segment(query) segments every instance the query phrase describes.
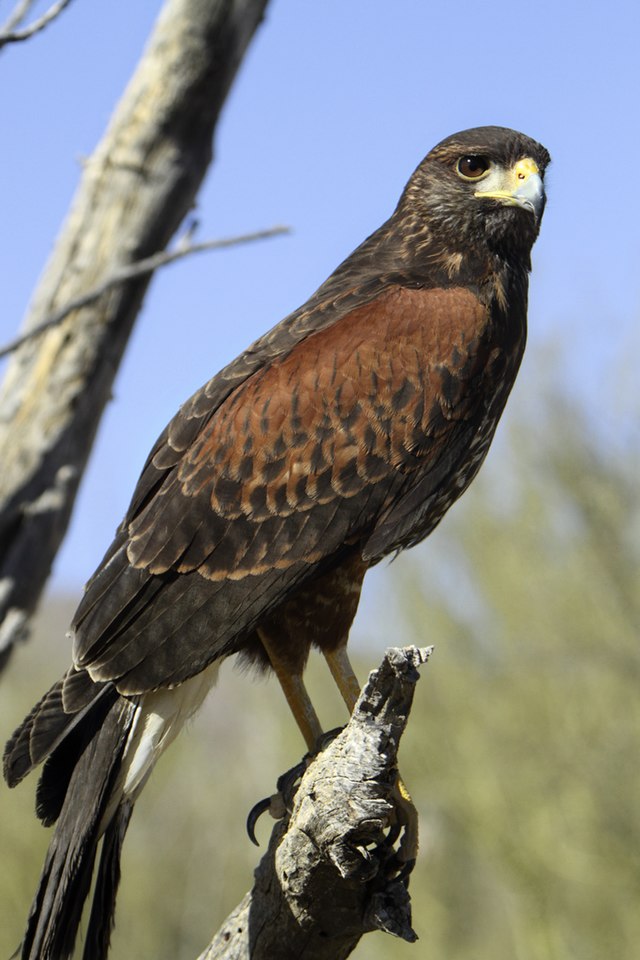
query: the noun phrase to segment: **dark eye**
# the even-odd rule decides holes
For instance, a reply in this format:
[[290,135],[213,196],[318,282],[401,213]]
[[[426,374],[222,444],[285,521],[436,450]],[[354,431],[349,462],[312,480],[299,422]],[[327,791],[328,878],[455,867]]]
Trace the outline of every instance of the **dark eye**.
[[486,173],[490,166],[490,162],[486,157],[474,155],[462,156],[457,162],[456,171],[463,179],[470,180],[478,180]]

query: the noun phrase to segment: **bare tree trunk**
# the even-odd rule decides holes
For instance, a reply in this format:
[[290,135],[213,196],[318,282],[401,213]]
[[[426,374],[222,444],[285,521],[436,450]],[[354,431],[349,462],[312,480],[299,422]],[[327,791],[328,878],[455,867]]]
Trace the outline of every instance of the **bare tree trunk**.
[[[25,320],[24,332],[35,329],[47,317],[105,280],[118,270],[164,248],[192,204],[212,157],[212,138],[218,115],[243,55],[263,15],[268,0],[167,0],[146,50],[99,146],[87,163],[75,199]],[[14,643],[24,636],[69,521],[75,496],[114,377],[149,282],[147,275],[108,289],[96,302],[70,313],[63,322],[23,344],[13,355],[0,395],[0,667],[6,660]]]
[[431,649],[406,648],[388,650],[380,667],[371,673],[346,728],[310,763],[300,782],[286,788],[287,774],[281,779],[282,791],[292,811],[275,826],[267,852],[255,872],[255,885],[224,923],[199,960],[315,960],[345,960],[365,933],[380,929],[413,943],[417,938],[411,926],[411,907],[406,878],[388,872],[396,850],[385,832],[394,819],[397,749],[409,716],[419,666],[427,660]]

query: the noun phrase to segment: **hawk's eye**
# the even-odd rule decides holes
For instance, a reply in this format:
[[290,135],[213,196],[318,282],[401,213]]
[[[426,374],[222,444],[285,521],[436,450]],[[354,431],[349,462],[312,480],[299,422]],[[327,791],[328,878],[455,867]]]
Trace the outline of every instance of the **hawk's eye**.
[[459,176],[466,180],[478,180],[487,172],[490,166],[490,162],[486,157],[474,155],[468,155],[460,158],[457,163],[456,170]]

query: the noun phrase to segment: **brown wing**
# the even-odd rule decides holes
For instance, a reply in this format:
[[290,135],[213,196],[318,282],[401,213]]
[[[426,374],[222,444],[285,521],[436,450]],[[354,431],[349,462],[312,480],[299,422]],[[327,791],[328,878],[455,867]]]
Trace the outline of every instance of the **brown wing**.
[[[465,458],[470,439],[485,414],[481,384],[491,347],[486,309],[466,290],[413,290],[395,286],[295,345],[289,352],[255,371],[229,394],[212,414],[206,411],[200,394],[199,429],[192,437],[192,422],[182,416],[171,425],[150,463],[158,476],[138,497],[128,523],[89,586],[76,618],[76,664],[88,667],[95,680],[115,680],[122,693],[183,681],[220,655],[239,649],[250,632],[310,577],[338,563],[345,552],[365,543],[418,486],[432,499]],[[389,535],[380,555],[400,545]],[[168,450],[185,451],[169,466]]]

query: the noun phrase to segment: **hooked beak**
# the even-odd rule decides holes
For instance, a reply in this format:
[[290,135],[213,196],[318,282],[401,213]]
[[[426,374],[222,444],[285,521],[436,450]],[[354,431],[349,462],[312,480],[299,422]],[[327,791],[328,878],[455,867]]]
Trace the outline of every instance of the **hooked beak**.
[[493,199],[510,206],[517,206],[528,211],[534,215],[535,220],[539,221],[545,206],[545,194],[543,182],[537,164],[530,158],[525,158],[518,161],[509,171],[497,167],[483,182],[484,189],[475,191],[475,197],[483,199]]

